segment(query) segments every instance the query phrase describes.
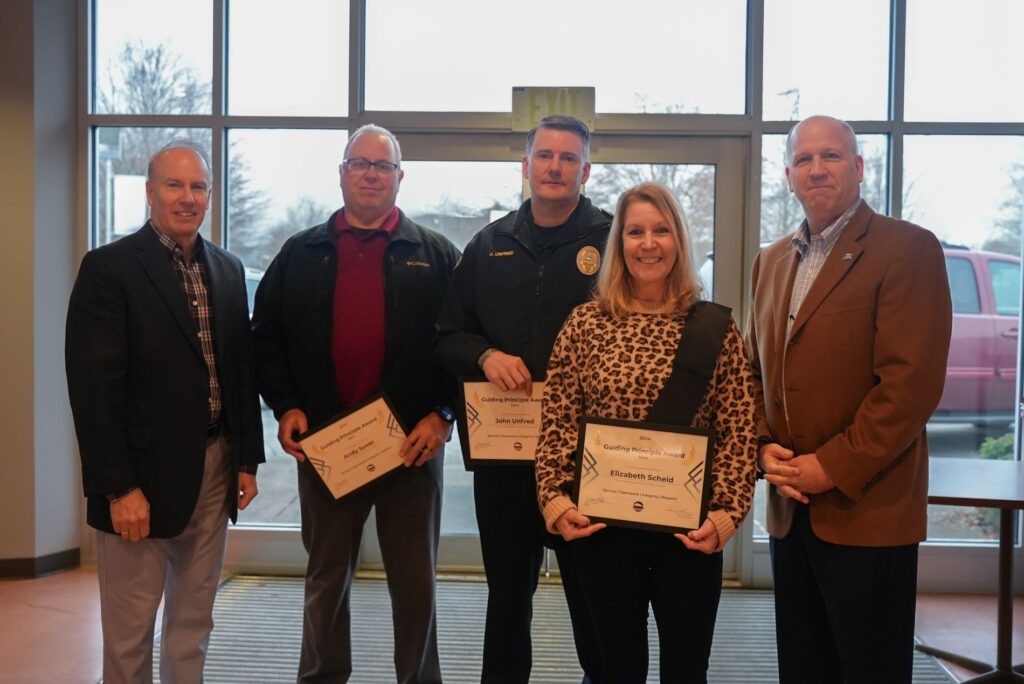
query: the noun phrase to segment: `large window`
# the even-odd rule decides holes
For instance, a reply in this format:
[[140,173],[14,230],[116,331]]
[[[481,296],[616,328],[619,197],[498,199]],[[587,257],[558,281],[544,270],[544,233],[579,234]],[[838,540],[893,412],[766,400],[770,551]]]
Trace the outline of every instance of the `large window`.
[[1016,0],[988,0],[967,6],[957,0],[907,0],[906,71],[906,119],[920,121],[1024,121],[1024,89],[1010,84],[1019,84],[1024,67],[1024,43],[1020,39],[1020,28],[1024,23],[1024,4]]
[[228,3],[227,102],[230,114],[245,115],[342,116],[348,114],[348,4],[331,0],[295,0],[285,3],[274,0],[245,0]]
[[[215,182],[203,234],[241,256],[251,291],[286,237],[326,219],[341,203],[337,168],[349,133],[365,122],[394,129],[402,142],[404,179],[398,201],[405,213],[463,246],[478,229],[521,203],[523,133],[510,111],[515,86],[589,86],[595,88],[593,172],[585,192],[610,211],[620,190],[639,180],[662,180],[679,195],[694,242],[694,259],[711,297],[729,305],[742,323],[748,310],[749,266],[761,245],[795,230],[803,216],[785,182],[784,136],[796,119],[818,112],[851,120],[866,163],[862,194],[876,210],[917,222],[944,242],[955,315],[945,394],[928,429],[933,457],[1014,458],[1021,286],[1021,231],[1024,226],[1024,88],[1024,47],[1017,34],[1024,23],[1024,6],[1016,0],[994,0],[968,5],[950,0],[748,0],[610,3],[492,2],[385,0],[295,0],[285,5],[267,0],[181,0],[174,9],[183,22],[153,22],[154,0],[94,0],[84,5],[81,63],[90,65],[81,107],[83,187],[88,187],[89,245],[101,245],[135,230],[147,217],[143,189],[147,156],[170,140],[187,137],[209,147]],[[264,412],[269,464],[261,472],[261,495],[242,523],[291,527],[298,521],[293,463],[277,446],[275,420]],[[443,531],[448,540],[475,535],[471,486],[454,441],[448,450]],[[997,532],[997,518],[984,510],[935,508],[929,513],[932,540],[967,540],[984,548]],[[762,496],[747,531],[737,536],[749,566],[764,557]],[[725,174],[714,146],[728,147],[743,169]],[[739,576],[759,583],[761,575],[748,569]],[[468,556],[453,564],[473,567]]]
[[[670,4],[656,0],[636,0],[627,7],[613,2],[522,0],[515,2],[465,2],[461,0],[375,0],[367,2],[366,77],[366,105],[369,110],[472,111],[509,112],[512,86],[596,86],[596,108],[598,112],[701,113],[744,113],[745,7],[743,0],[679,0]],[[715,69],[703,68],[713,62]]]
[[814,0],[771,0],[764,3],[764,119],[790,121],[821,112],[849,120],[877,120],[885,118],[888,104],[889,0],[862,0],[858,2],[842,2]]
[[[1002,136],[916,135],[905,138],[903,206],[904,216],[931,229],[944,243],[951,294],[954,305],[953,328],[944,392],[929,429],[929,446],[932,457],[962,457],[992,459],[1013,459],[1018,351],[1019,304],[1021,295],[1020,236],[1024,187],[1015,181],[1024,166],[1024,138]],[[992,510],[934,506],[929,514],[929,539],[998,539],[999,516]]]
[[133,0],[102,0],[95,5],[94,53],[89,62],[93,64],[94,112],[108,114],[150,114],[163,115],[211,114],[213,0],[183,0],[175,5],[175,16],[188,17],[188,22],[153,21],[153,3]]

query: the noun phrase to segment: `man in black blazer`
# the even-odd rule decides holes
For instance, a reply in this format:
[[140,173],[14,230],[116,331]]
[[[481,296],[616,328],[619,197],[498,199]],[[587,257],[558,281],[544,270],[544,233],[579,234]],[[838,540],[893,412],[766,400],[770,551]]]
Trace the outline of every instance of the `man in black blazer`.
[[200,149],[185,143],[166,146],[150,159],[146,187],[152,218],[137,232],[85,255],[70,300],[66,333],[66,372],[81,457],[88,523],[97,530],[97,553],[104,646],[104,683],[151,682],[154,622],[162,595],[165,599],[162,633],[161,680],[174,683],[200,682],[212,621],[212,606],[223,563],[227,523],[257,495],[256,468],[264,459],[261,420],[242,262],[198,235],[209,201],[212,173]]

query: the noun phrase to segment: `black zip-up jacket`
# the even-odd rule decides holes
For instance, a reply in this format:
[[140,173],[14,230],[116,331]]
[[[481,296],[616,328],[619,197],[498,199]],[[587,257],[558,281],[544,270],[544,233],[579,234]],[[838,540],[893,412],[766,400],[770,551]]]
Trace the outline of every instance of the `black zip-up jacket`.
[[[252,322],[259,369],[260,393],[278,418],[293,407],[303,409],[312,429],[343,411],[336,384],[331,347],[333,303],[337,264],[334,215],[325,223],[296,234],[286,242],[265,273],[256,293]],[[400,212],[399,221],[386,247],[384,260],[386,351],[380,386],[388,395],[408,430],[438,405],[452,402],[453,385],[433,358],[434,322],[460,253],[448,239],[417,224]]]
[[531,205],[529,199],[517,210],[483,228],[468,244],[462,259],[455,271],[438,320],[437,357],[448,372],[455,376],[481,374],[476,361],[488,347],[522,358],[534,377],[544,377],[553,344],[565,320],[574,307],[589,300],[597,272],[585,273],[577,263],[582,260],[585,270],[592,270],[594,250],[603,255],[612,215],[593,206],[589,199],[582,197],[576,209],[561,229],[564,233],[558,242],[545,246],[536,242],[530,221]]

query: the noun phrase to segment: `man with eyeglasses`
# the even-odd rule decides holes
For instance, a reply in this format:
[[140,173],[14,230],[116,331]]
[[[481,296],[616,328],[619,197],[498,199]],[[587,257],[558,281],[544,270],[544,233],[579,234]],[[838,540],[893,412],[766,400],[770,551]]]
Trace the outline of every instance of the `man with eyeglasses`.
[[[590,173],[589,151],[590,133],[586,125],[574,117],[557,115],[543,118],[528,134],[522,168],[532,196],[516,211],[483,228],[467,246],[439,317],[436,353],[447,370],[457,376],[484,374],[490,383],[504,392],[531,391],[532,377],[544,377],[554,340],[571,310],[589,299],[609,231],[611,216],[579,194]],[[594,629],[578,587],[572,550],[560,537],[546,534],[538,502],[532,461],[522,466],[478,466],[474,472],[474,494],[481,547],[488,585],[488,599],[484,641],[482,682],[528,682],[532,666],[530,630],[533,598],[546,543],[554,547],[570,611],[576,649],[586,680],[599,681],[600,656]]]
[[303,543],[309,554],[298,682],[346,682],[351,674],[350,587],[357,568],[362,530],[372,507],[375,511],[377,530],[393,608],[397,682],[441,682],[436,630],[435,573],[440,526],[443,446],[451,434],[451,384],[431,356],[435,319],[459,252],[446,238],[409,220],[395,205],[402,178],[400,144],[391,132],[371,124],[354,131],[346,146],[339,173],[344,205],[323,223],[290,237],[269,267],[257,291],[252,322],[257,349],[261,393],[279,421],[278,438],[283,450],[301,462],[305,457],[296,437],[383,391],[410,432],[400,450],[407,466],[335,502],[309,468],[298,468]]

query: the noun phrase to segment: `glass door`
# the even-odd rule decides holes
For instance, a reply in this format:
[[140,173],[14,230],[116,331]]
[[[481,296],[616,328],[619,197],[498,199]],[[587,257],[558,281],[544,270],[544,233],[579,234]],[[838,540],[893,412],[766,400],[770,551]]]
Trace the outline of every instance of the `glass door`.
[[[592,150],[592,173],[584,192],[599,206],[613,212],[619,193],[635,184],[651,180],[667,184],[680,199],[693,243],[695,263],[710,290],[716,287],[715,299],[739,310],[742,290],[741,254],[744,196],[745,141],[734,138],[702,139],[667,136],[663,139],[619,137],[604,140],[596,133]],[[520,162],[436,161],[407,162],[407,175],[399,198],[404,210],[425,225],[440,230],[461,247],[481,227],[519,205],[521,194],[512,201],[508,177],[523,191]],[[482,570],[473,502],[471,475],[464,470],[456,434],[446,450],[444,503],[439,565],[449,571]],[[379,567],[380,559],[372,531],[368,530],[363,552],[364,566]],[[736,576],[736,542],[727,548],[726,573]],[[508,154],[522,157],[515,136],[511,136]],[[419,219],[414,215],[414,206],[429,209]],[[547,567],[556,572],[558,564],[551,553]],[[732,231],[716,231],[716,226],[732,226]]]
[[[592,148],[593,173],[585,191],[597,205],[612,211],[620,191],[648,179],[667,184],[681,201],[693,245],[695,264],[715,300],[732,307],[737,321],[741,321],[745,173],[747,145],[743,138],[644,137],[620,136],[603,138],[597,133]],[[523,135],[456,135],[400,134],[405,175],[398,197],[398,206],[412,219],[444,234],[461,249],[480,228],[520,205],[525,191],[521,173]],[[276,443],[276,424],[269,412],[264,426],[269,465],[261,469],[261,490],[259,515],[247,515],[245,524],[232,528],[228,563],[255,569],[300,572],[306,561],[299,539],[294,467]],[[444,496],[439,567],[446,572],[482,572],[472,488],[472,475],[464,470],[457,433],[445,449]],[[365,531],[361,566],[371,570],[383,567],[372,518]],[[736,549],[748,534],[746,525],[727,549],[726,573],[736,577]],[[340,206],[340,191],[333,204]],[[240,148],[247,136],[239,136]],[[556,568],[553,554],[549,566]]]

